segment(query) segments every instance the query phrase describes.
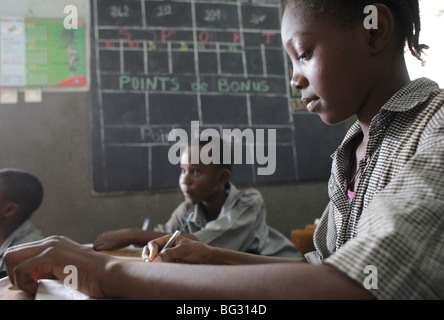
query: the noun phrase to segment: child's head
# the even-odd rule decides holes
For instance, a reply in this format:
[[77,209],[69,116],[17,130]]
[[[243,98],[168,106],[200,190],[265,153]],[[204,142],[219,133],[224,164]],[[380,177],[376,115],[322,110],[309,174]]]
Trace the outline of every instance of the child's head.
[[24,171],[16,169],[2,169],[0,172],[0,200],[1,210],[7,210],[4,212],[14,213],[18,213],[17,217],[18,217],[20,221],[24,221],[30,217],[35,210],[41,205],[43,198],[43,188],[41,183],[38,178]]
[[[404,58],[404,45],[406,41],[414,56],[420,59],[422,50],[428,47],[419,43],[420,23],[418,1],[396,0],[382,0],[378,2],[367,0],[289,0],[286,5],[282,23],[282,41],[293,65],[292,87],[301,91],[303,100],[307,105],[309,111],[319,114],[324,122],[331,124],[339,123],[360,112],[364,105],[384,103],[408,76]],[[377,10],[378,25],[376,29],[367,28],[364,23],[367,16],[363,10],[368,5],[373,5]]]
[[370,0],[288,0],[286,6],[297,10],[304,15],[329,15],[333,17],[345,27],[358,23],[362,23],[365,17],[364,10],[366,6],[378,3],[382,4],[388,7],[394,16],[396,24],[399,46],[404,47],[405,43],[415,58],[421,59],[421,54],[423,50],[428,48],[427,46],[419,43],[419,37],[421,26],[419,11],[419,0],[379,0],[381,1]]
[[[204,164],[200,160],[198,164],[193,164],[191,160],[192,146],[189,144],[181,156],[181,173],[179,179],[179,185],[184,195],[186,201],[191,204],[201,203],[209,200],[220,192],[224,191],[225,184],[229,181],[231,174],[232,162],[223,164],[223,159],[225,142],[221,138],[219,141],[219,154],[220,160],[216,163]],[[212,138],[207,141],[199,141],[199,155],[201,154],[202,148],[211,146],[208,144],[213,141]],[[209,153],[208,156],[212,156],[211,152],[211,148],[204,150]]]

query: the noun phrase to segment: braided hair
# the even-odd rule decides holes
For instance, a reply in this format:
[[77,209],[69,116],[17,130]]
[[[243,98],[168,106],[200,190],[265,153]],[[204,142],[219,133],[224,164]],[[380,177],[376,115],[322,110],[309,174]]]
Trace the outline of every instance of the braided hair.
[[402,47],[407,44],[411,54],[423,63],[425,62],[421,57],[423,51],[429,48],[427,45],[419,43],[419,35],[421,30],[421,26],[419,4],[419,0],[327,0],[287,0],[286,7],[290,5],[304,15],[323,14],[333,15],[344,26],[348,26],[364,19],[364,8],[368,5],[379,3],[387,6],[391,11],[394,17],[398,29],[399,43]]

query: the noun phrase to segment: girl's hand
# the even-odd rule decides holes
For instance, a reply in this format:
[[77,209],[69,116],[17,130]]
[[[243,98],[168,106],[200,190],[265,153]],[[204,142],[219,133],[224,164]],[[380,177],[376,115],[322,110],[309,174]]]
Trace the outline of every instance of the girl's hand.
[[160,253],[161,249],[165,246],[172,234],[167,236],[161,237],[151,241],[143,248],[143,256],[147,262],[170,262],[194,264],[209,264],[211,255],[211,247],[199,241],[192,240],[182,235],[177,238],[171,247],[167,249],[162,253]]
[[38,284],[37,280],[44,278],[53,278],[63,280],[69,275],[74,276],[70,273],[65,273],[65,267],[70,266],[74,266],[76,271],[78,290],[94,298],[101,298],[105,297],[102,286],[107,283],[102,279],[106,271],[116,259],[104,254],[98,253],[91,249],[78,244],[67,238],[58,236],[53,236],[42,240],[12,247],[6,251],[4,258],[10,280],[14,284],[19,288],[28,293],[33,294],[37,291]]

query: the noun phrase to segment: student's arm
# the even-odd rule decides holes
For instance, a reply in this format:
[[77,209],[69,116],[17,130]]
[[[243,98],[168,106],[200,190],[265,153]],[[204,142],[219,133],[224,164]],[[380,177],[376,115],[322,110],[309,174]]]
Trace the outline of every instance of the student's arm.
[[[151,230],[144,230],[137,228],[126,228],[117,230],[105,232],[98,236],[94,242],[94,249],[99,251],[102,250],[113,250],[125,247],[132,244],[133,245],[144,246],[150,241],[154,239],[168,235],[169,233],[153,231]],[[185,236],[191,239],[196,240],[195,236],[188,234]]]
[[10,280],[21,289],[29,293],[35,293],[38,286],[32,275],[50,273],[58,279],[64,279],[63,269],[67,265],[74,265],[78,270],[78,289],[94,298],[163,299],[332,299],[367,299],[372,297],[360,284],[353,281],[329,265],[293,264],[269,264],[249,266],[219,266],[132,262],[113,258],[84,247],[64,238],[53,237],[41,241],[20,246],[8,250],[5,259]]
[[168,249],[163,254],[159,252],[170,238],[170,235],[150,241],[144,249],[144,254],[149,257],[149,262],[176,262],[194,264],[232,265],[253,264],[276,263],[286,263],[305,262],[304,258],[294,258],[274,257],[264,256],[210,246],[200,241],[193,241],[187,238],[182,235],[176,239],[174,246]]
[[[143,230],[139,228],[125,228],[117,230],[105,232],[99,235],[94,241],[94,250],[113,250],[125,247],[129,245],[145,246],[149,241],[169,234],[181,226],[189,215],[186,202],[183,202],[175,209],[168,220],[165,224],[158,224],[155,228],[156,231],[152,230]],[[187,235],[190,239],[197,240],[195,236],[188,234]]]
[[105,232],[99,235],[94,241],[94,250],[112,250],[122,248],[132,244],[142,246],[146,245],[151,240],[167,235],[167,233],[158,232],[149,230],[144,230],[137,228],[127,228]]

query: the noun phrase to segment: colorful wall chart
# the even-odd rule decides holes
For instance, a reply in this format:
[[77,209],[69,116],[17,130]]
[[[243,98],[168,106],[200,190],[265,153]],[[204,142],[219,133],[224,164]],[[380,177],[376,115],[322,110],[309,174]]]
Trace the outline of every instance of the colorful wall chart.
[[42,87],[53,86],[86,86],[85,38],[85,33],[83,21],[79,20],[77,29],[66,29],[63,23],[65,18],[31,18],[12,16],[1,16],[0,21],[0,85],[7,87],[36,86]]

